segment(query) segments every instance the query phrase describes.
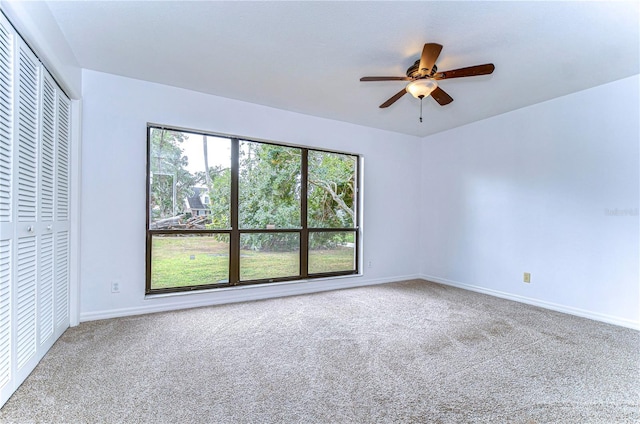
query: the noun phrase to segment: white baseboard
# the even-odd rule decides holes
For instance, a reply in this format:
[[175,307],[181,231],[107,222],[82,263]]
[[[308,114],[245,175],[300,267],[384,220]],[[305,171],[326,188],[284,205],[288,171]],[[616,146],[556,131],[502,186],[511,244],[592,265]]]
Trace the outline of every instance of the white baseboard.
[[582,309],[536,299],[473,285],[458,282],[438,277],[422,274],[419,278],[441,284],[460,288],[489,295],[535,306],[555,311],[590,319],[607,323],[636,330],[640,330],[640,321],[636,321]]
[[[416,274],[389,278],[373,279],[365,279],[361,276],[353,277],[320,279],[301,282],[278,283],[250,286],[244,286],[212,290],[200,292],[192,292],[169,295],[150,296],[145,299],[144,304],[139,306],[87,312],[80,313],[80,322],[82,322],[153,313],[231,303],[259,300],[351,288],[409,280],[422,278]],[[156,299],[161,299],[162,303],[157,302]],[[167,299],[172,299],[168,303]]]

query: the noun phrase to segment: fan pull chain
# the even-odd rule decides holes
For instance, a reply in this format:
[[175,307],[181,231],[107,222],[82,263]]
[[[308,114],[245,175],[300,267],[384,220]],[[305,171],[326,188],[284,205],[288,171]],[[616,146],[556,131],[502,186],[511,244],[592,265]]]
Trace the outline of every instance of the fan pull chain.
[[421,124],[423,122],[422,115],[422,111],[423,97],[425,96],[421,96],[420,99],[420,116],[419,120]]

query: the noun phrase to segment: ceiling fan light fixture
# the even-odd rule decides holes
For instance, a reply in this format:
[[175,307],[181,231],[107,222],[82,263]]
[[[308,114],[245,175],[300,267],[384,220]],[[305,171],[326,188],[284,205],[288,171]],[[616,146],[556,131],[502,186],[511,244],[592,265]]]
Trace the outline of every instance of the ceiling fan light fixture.
[[431,79],[419,79],[411,82],[406,86],[406,91],[416,98],[422,98],[430,95],[438,86],[435,80]]

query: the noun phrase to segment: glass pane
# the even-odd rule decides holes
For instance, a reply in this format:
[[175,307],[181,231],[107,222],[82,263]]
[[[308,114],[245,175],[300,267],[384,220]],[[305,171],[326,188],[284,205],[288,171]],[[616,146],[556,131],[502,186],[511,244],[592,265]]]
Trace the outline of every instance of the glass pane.
[[297,148],[278,146],[254,142],[241,141],[239,147],[239,228],[244,229],[262,229],[299,228],[301,224],[300,201],[301,161],[301,150]]
[[323,273],[355,270],[355,232],[309,232],[309,274]]
[[357,156],[315,151],[309,151],[308,160],[309,164],[308,177],[308,227],[313,228],[349,228],[355,226],[356,170]]
[[150,191],[150,229],[182,229],[189,230],[212,229],[225,229],[230,227],[230,189],[231,143],[230,139],[162,129],[150,128],[150,173],[149,177]]
[[299,254],[300,238],[299,233],[263,233],[259,234],[240,234],[240,280],[268,279],[296,276],[300,275],[299,268]]
[[189,235],[152,235],[151,282],[151,288],[155,289],[214,284],[227,283],[229,272],[229,234],[191,234]]

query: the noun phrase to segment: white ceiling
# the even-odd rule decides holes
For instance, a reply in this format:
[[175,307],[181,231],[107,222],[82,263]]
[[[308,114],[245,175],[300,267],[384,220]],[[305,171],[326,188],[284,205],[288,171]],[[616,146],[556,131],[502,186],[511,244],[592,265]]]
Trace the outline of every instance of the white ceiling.
[[[268,106],[408,134],[424,136],[639,73],[639,2],[453,2],[307,2],[53,1],[47,2],[81,67],[184,88]],[[440,71],[493,62],[497,68],[492,75],[441,81],[440,86],[456,100],[443,108],[431,99],[424,99],[424,123],[418,123],[419,101],[408,94],[386,110],[377,107],[403,87],[403,82],[359,82],[361,76],[402,76],[419,56],[425,42],[441,43],[444,47],[437,64]]]

